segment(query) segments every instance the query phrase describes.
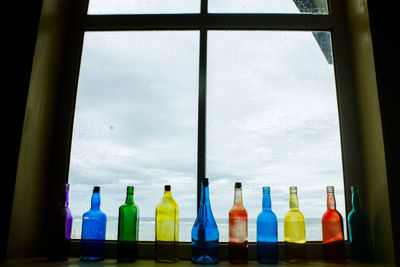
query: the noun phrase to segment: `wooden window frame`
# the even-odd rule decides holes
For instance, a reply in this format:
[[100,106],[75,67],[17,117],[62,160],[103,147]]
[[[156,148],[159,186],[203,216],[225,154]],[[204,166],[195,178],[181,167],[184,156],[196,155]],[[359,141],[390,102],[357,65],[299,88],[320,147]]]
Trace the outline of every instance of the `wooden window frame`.
[[[50,188],[55,184],[68,181],[69,164],[76,95],[84,36],[86,31],[132,31],[171,30],[195,30],[200,31],[199,80],[198,133],[197,173],[197,205],[200,200],[200,179],[206,175],[206,113],[207,31],[216,30],[308,31],[309,32],[320,31],[331,32],[331,37],[335,71],[341,141],[344,185],[345,191],[346,212],[343,217],[347,216],[351,204],[350,185],[362,180],[363,175],[361,149],[361,143],[357,142],[359,133],[355,107],[351,104],[355,99],[353,84],[350,68],[351,65],[346,37],[346,22],[343,15],[344,7],[340,0],[328,0],[330,13],[321,15],[310,14],[216,14],[207,12],[207,0],[201,0],[201,9],[199,14],[171,14],[99,15],[87,15],[88,0],[83,1],[74,1],[71,15],[71,23],[68,29],[65,54],[56,111],[55,134],[55,140],[53,150],[54,157],[51,169],[51,176],[56,178],[51,181]],[[322,241],[307,241],[307,258],[322,258]],[[139,258],[153,258],[154,242],[139,241]],[[190,242],[180,242],[180,258],[185,259],[190,259]],[[116,257],[116,241],[107,241],[107,257]],[[79,256],[80,240],[72,240],[72,256]],[[249,242],[249,259],[255,259],[255,242]],[[221,259],[227,259],[227,243],[221,242]],[[282,249],[280,249],[280,257],[282,257]],[[55,195],[48,198],[53,200]],[[282,248],[283,243],[278,244]]]

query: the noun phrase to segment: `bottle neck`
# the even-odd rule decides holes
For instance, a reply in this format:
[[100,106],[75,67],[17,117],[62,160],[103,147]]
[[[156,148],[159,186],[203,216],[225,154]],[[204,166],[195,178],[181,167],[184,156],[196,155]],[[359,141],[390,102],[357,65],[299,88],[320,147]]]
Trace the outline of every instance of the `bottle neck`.
[[65,200],[64,207],[67,208],[68,208],[69,202],[69,191],[67,191],[69,190],[65,191]]
[[336,208],[335,197],[333,193],[328,193],[327,196],[327,209],[330,210],[336,210]]
[[290,211],[291,210],[299,210],[299,206],[298,201],[297,193],[290,193],[289,204]]
[[171,199],[172,198],[172,194],[171,191],[169,191],[165,190],[164,193],[164,194],[163,198],[166,199]]
[[206,185],[201,184],[201,191],[200,206],[209,205],[209,189],[208,185],[204,186]]
[[355,210],[359,210],[361,209],[360,204],[360,202],[358,190],[353,190],[352,195],[352,201],[353,209]]
[[125,203],[128,204],[134,204],[134,196],[133,191],[128,191],[127,194]]
[[93,193],[91,201],[91,208],[92,210],[96,210],[100,209],[100,193]]
[[263,194],[262,209],[265,211],[270,211],[271,209],[271,198],[269,193],[265,193]]
[[242,188],[235,188],[234,197],[234,205],[242,205]]

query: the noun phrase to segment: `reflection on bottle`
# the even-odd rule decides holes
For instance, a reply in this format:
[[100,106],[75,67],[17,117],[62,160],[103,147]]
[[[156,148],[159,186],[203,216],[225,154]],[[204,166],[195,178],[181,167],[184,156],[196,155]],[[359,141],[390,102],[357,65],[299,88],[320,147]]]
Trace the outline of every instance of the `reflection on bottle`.
[[336,205],[333,186],[327,186],[327,210],[324,214],[322,218],[323,247],[323,253],[325,261],[334,262],[345,262],[345,249],[344,245],[343,224],[343,220],[341,215],[336,209]]
[[117,252],[117,262],[132,262],[136,260],[137,256],[137,243],[138,239],[139,217],[139,211],[137,206],[134,202],[134,186],[127,186],[127,194],[125,203],[119,207],[118,233]]
[[63,184],[60,189],[57,195],[57,203],[56,207],[52,210],[52,220],[49,226],[48,236],[47,253],[47,257],[49,260],[62,261],[67,260],[69,254],[71,234],[72,223],[73,219],[70,211],[68,207],[69,201],[69,192],[70,184]]
[[278,259],[278,232],[277,219],[276,215],[271,211],[271,205],[270,186],[264,186],[263,191],[262,210],[257,218],[257,258],[258,262],[263,263],[276,263]]
[[305,225],[305,220],[303,214],[299,211],[299,207],[297,193],[297,187],[291,185],[290,190],[289,206],[290,210],[286,215],[284,219],[284,229],[285,251],[285,258],[290,262],[297,262],[305,260],[305,246],[306,242]]
[[171,192],[171,185],[165,185],[164,190],[164,195],[159,203],[156,208],[156,235],[155,237],[156,241],[155,246],[156,262],[177,262],[179,258],[179,208],[177,204],[173,198]]
[[233,206],[229,212],[229,261],[232,263],[247,263],[248,251],[248,217],[247,212],[243,206],[242,197],[242,184],[236,181],[234,189],[234,201]]
[[366,212],[361,209],[358,186],[351,186],[352,196],[352,204],[353,208],[351,212],[349,213],[348,218],[349,238],[350,240],[352,259],[357,262],[369,262],[373,261],[373,253],[371,233],[370,227],[369,218]]
[[100,209],[100,186],[94,186],[93,193],[91,201],[91,209],[83,214],[82,224],[81,247],[81,260],[86,261],[96,261],[103,260],[105,251],[106,218],[106,215]]
[[209,197],[209,182],[207,178],[203,178],[201,181],[201,196],[199,210],[191,233],[192,237],[192,262],[196,263],[205,264],[214,264],[218,263],[219,259],[219,233],[218,228],[212,213]]

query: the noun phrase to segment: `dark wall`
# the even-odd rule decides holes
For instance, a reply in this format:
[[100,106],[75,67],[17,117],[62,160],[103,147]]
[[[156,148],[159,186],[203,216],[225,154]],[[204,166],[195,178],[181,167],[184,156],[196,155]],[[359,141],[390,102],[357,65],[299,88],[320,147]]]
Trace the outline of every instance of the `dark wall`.
[[0,181],[1,194],[0,195],[0,208],[3,225],[0,229],[0,262],[5,261],[12,204],[20,143],[21,136],[30,77],[37,32],[42,4],[42,0],[24,0],[20,1],[12,1],[14,6],[10,10],[14,10],[17,17],[13,17],[11,22],[14,27],[12,33],[12,38],[6,39],[12,52],[6,55],[9,68],[13,73],[4,77],[6,80],[3,85],[8,84],[3,90],[7,96],[3,98],[2,105],[5,110],[3,114],[6,127],[4,127],[5,137],[3,142],[5,143],[4,156],[6,160],[4,166],[5,170]]
[[369,0],[368,5],[375,63],[378,92],[383,132],[386,161],[387,172],[389,191],[389,198],[391,205],[391,216],[394,240],[396,259],[396,263],[400,265],[400,211],[399,207],[400,203],[400,195],[398,191],[400,188],[400,181],[399,143],[400,135],[399,127],[395,127],[399,122],[398,104],[399,99],[398,95],[400,90],[399,81],[400,76],[399,67],[399,48],[397,36],[399,32],[398,13],[399,11],[397,1],[389,1]]

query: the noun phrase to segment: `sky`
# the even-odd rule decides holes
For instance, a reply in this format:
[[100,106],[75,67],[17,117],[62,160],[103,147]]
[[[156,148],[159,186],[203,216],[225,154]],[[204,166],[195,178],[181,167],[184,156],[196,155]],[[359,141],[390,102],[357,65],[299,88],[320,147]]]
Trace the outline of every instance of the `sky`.
[[[326,186],[335,185],[338,211],[344,214],[343,181],[335,81],[333,65],[328,64],[311,32],[265,31],[209,31],[207,54],[207,141],[206,174],[210,181],[210,196],[215,218],[226,218],[232,205],[234,182],[243,182],[243,202],[250,218],[256,218],[261,209],[262,186],[271,186],[272,207],[278,218],[283,218],[288,210],[289,186],[297,186],[301,211],[306,218],[320,218],[326,208]],[[71,152],[69,180],[70,185],[70,209],[74,215],[80,216],[90,208],[92,186],[101,185],[102,209],[108,216],[118,216],[118,207],[125,201],[126,185],[135,186],[135,200],[143,217],[153,217],[156,205],[163,195],[163,185],[172,185],[172,193],[179,206],[181,217],[194,218],[196,214],[197,137],[199,38],[199,31],[141,31],[137,32],[85,32],[78,88]],[[185,3],[185,11],[196,12],[197,1],[171,1],[161,2],[172,5]],[[219,11],[228,1],[210,1],[209,9]],[[97,0],[99,6],[90,7],[88,12],[101,13],[103,1]],[[247,7],[238,1],[233,1],[235,11]],[[285,9],[295,13],[296,7],[288,0]],[[259,4],[264,1],[249,1],[245,3]],[[138,13],[149,12],[144,6]],[[157,10],[167,10],[159,6]]]

